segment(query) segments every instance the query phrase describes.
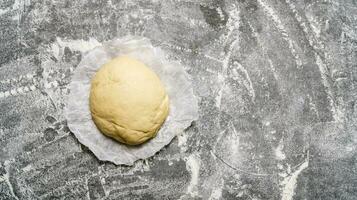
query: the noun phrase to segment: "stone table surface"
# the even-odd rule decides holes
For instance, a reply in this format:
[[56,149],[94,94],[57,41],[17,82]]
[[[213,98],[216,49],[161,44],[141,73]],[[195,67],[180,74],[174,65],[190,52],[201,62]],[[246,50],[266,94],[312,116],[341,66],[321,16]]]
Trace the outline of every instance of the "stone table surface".
[[[357,0],[351,0],[192,0],[97,0],[61,0],[0,0],[0,199],[212,199],[281,199],[285,200],[298,199],[357,199],[357,103]],[[81,145],[69,130],[63,113],[71,77],[84,53],[105,41],[127,35],[140,35],[151,39],[154,45],[162,48],[170,59],[179,61],[191,77],[199,104],[199,119],[152,158],[136,162],[134,166],[116,166],[110,163],[100,161],[85,147]]]

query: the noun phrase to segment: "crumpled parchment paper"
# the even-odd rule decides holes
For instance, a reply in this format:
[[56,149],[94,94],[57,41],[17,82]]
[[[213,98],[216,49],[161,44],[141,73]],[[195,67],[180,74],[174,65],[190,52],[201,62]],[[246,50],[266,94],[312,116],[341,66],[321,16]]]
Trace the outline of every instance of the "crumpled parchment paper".
[[[152,156],[162,148],[171,142],[174,137],[188,127],[192,122],[198,118],[198,106],[189,77],[184,70],[183,66],[176,62],[169,62],[165,57],[163,51],[158,48],[153,47],[148,39],[141,37],[128,36],[123,38],[106,42],[102,45],[86,53],[74,73],[69,87],[70,91],[68,98],[65,112],[69,127],[81,143],[88,147],[96,156],[100,160],[113,162],[118,165],[120,164],[131,165],[138,159],[145,159]],[[130,146],[122,144],[110,138],[103,135],[97,128],[92,120],[89,105],[89,96],[91,79],[97,70],[105,63],[113,58],[124,54],[142,61],[158,75],[165,86],[170,99],[170,110],[169,115],[164,124],[159,131],[156,137],[141,145],[137,146]]]

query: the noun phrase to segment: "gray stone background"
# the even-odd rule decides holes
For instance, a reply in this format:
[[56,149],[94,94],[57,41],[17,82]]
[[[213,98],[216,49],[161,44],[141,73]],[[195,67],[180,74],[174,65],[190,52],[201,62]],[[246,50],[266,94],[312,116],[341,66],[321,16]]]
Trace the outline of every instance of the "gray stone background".
[[[357,0],[351,0],[206,0],[134,0],[79,0],[0,0],[0,199],[242,199],[324,199],[357,199],[357,163],[356,144],[357,106],[356,101],[357,87]],[[149,37],[155,45],[165,50],[169,58],[181,62],[191,77],[199,103],[199,119],[169,145],[150,159],[136,162],[133,167],[119,166],[100,161],[85,147],[81,145],[67,127],[63,112],[71,75],[85,52],[105,41],[128,34]]]

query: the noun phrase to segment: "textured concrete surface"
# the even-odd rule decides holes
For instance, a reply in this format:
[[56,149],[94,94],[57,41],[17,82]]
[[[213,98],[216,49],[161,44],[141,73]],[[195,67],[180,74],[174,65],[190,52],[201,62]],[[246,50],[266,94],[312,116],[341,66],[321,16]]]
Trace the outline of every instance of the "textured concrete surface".
[[[356,96],[357,92],[357,2],[353,0],[234,0],[216,1],[204,0],[132,1],[99,0],[64,1],[50,0],[0,0],[0,199],[242,199],[325,199],[357,199],[357,112]],[[66,125],[63,110],[71,75],[80,61],[82,54],[104,41],[129,34],[142,35],[151,39],[155,45],[163,48],[171,59],[181,62],[191,76],[199,100],[200,114],[199,120],[155,156],[145,161],[138,161],[133,167],[119,166],[97,160],[89,150],[79,144]]]

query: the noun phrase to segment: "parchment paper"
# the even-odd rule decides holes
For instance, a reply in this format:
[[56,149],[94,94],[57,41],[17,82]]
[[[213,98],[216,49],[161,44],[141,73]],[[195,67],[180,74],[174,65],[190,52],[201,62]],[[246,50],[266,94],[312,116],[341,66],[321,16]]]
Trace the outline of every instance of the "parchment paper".
[[[148,39],[140,37],[129,36],[127,37],[106,42],[101,46],[94,49],[86,53],[74,73],[69,87],[70,91],[65,112],[69,127],[81,143],[88,147],[96,156],[99,160],[109,161],[118,164],[132,165],[137,159],[145,159],[152,156],[171,141],[175,136],[189,126],[192,122],[198,118],[198,106],[189,77],[179,63],[167,61],[163,52],[158,48],[153,47]],[[122,144],[110,138],[103,135],[97,128],[92,120],[89,108],[89,99],[90,83],[91,79],[99,67],[113,58],[123,54],[128,55],[141,61],[153,70],[158,75],[165,86],[170,99],[170,110],[169,115],[156,137],[139,146],[130,146]]]

